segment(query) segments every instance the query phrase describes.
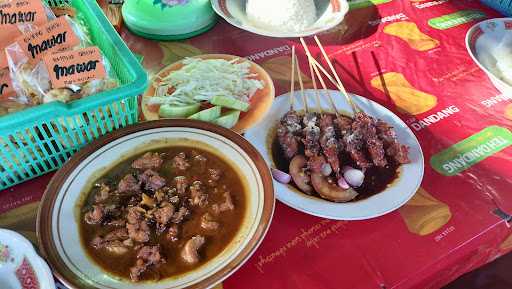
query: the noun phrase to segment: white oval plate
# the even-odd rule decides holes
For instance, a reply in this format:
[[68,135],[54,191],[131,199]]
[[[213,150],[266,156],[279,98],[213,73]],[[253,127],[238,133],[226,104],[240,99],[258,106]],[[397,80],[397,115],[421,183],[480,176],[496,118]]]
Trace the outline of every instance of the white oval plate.
[[512,33],[512,18],[496,18],[494,19],[489,19],[476,24],[469,29],[466,35],[466,45],[468,52],[473,60],[488,76],[497,89],[504,94],[508,95],[512,95],[512,85],[510,85],[497,76],[478,59],[478,54],[484,51],[490,51],[499,44],[504,35],[508,33]]
[[[268,29],[259,26],[255,26],[247,17],[245,10],[247,0],[211,0],[212,5],[217,14],[223,18],[232,25],[244,30],[249,31],[256,34],[273,37],[287,38],[290,37],[301,37],[310,36],[333,28],[342,22],[349,9],[348,1],[344,0],[316,0],[317,10],[324,10],[323,12],[317,11],[318,17],[316,22],[310,27],[299,33],[281,31],[277,31],[274,29]],[[320,6],[324,8],[317,8]]]
[[[342,203],[335,203],[301,193],[290,186],[274,181],[277,199],[291,207],[311,215],[338,220],[363,220],[381,216],[397,209],[407,202],[416,192],[422,181],[424,169],[424,158],[419,142],[413,133],[400,118],[384,107],[377,103],[359,96],[352,94],[353,102],[369,115],[384,120],[395,128],[399,142],[410,147],[409,154],[411,163],[400,166],[400,176],[384,191],[366,199],[354,202]],[[245,136],[260,152],[271,167],[275,167],[268,142],[269,136],[280,119],[289,109],[289,93],[275,99],[266,119],[246,132]],[[329,90],[335,101],[338,109],[347,113],[351,111],[349,105],[343,96],[337,91]],[[315,107],[315,101],[314,90],[304,90],[310,108]],[[299,111],[303,109],[300,92],[295,92],[295,110]],[[323,109],[329,110],[329,104],[327,96],[320,90],[321,105]]]
[[31,243],[19,233],[4,229],[0,229],[0,288],[5,289],[20,289],[27,288],[44,289],[55,288],[55,285],[52,273],[50,269],[43,259],[39,257]]

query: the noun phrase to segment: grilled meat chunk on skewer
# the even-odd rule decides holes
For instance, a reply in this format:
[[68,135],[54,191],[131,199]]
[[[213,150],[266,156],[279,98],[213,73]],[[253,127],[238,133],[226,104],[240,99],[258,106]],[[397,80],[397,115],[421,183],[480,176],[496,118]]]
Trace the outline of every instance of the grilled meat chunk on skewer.
[[395,132],[392,126],[381,120],[379,120],[376,124],[378,135],[382,140],[386,149],[386,155],[392,158],[399,163],[402,164],[410,163],[410,160],[408,156],[408,147],[399,143]]
[[319,142],[320,136],[320,128],[316,125],[318,117],[316,113],[307,113],[303,118],[304,129],[303,130],[303,137],[302,141],[304,144],[306,157],[310,158],[319,154],[320,152],[320,146]]
[[278,138],[281,148],[285,155],[287,159],[291,159],[298,153],[299,147],[299,142],[298,137],[301,132],[300,117],[294,110],[288,112],[283,116],[277,129],[277,134]]
[[353,132],[357,137],[362,139],[366,146],[374,165],[380,167],[384,167],[387,165],[387,161],[385,158],[385,153],[382,141],[378,137],[374,119],[369,116],[363,112],[357,112],[355,116],[355,120],[352,125]]
[[321,129],[320,143],[323,153],[335,174],[338,176],[340,172],[340,164],[338,156],[339,154],[338,141],[336,140],[336,136],[334,128],[332,116],[330,115],[322,115],[320,121],[320,131]]
[[362,137],[358,134],[354,134],[352,127],[354,121],[350,118],[345,116],[338,116],[334,121],[339,133],[340,139],[340,143],[345,151],[349,153],[350,157],[354,160],[359,168],[366,169],[373,165],[367,160],[365,155],[363,151],[363,145],[364,145]]

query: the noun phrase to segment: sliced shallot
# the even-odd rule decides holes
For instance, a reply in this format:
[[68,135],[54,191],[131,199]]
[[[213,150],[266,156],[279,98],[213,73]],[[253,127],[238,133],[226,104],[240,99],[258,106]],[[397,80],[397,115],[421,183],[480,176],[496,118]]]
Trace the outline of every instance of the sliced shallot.
[[344,166],[346,167],[343,167],[343,176],[347,183],[353,187],[359,187],[363,184],[365,176],[363,172],[360,170],[348,166]]
[[291,176],[288,174],[280,170],[272,168],[271,171],[273,178],[280,183],[286,184],[290,183],[291,180]]
[[327,163],[324,163],[322,166],[321,171],[322,175],[327,176],[331,175],[332,171],[333,171],[331,165]]
[[346,181],[343,176],[340,176],[338,180],[337,181],[338,186],[343,189],[349,189],[350,187],[350,186]]

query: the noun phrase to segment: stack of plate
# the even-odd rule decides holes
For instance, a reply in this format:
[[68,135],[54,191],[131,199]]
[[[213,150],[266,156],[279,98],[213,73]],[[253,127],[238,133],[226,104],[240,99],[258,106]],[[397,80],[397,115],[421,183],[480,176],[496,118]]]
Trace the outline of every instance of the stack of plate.
[[146,38],[158,40],[176,40],[190,38],[206,31],[213,27],[216,22],[216,15],[212,8],[209,0],[126,0],[122,9],[122,13],[126,26],[134,33]]

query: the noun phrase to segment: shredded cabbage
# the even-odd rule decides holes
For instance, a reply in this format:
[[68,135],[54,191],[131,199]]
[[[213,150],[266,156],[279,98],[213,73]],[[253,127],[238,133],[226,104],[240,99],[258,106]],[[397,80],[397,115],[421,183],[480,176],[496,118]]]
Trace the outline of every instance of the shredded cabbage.
[[187,58],[183,60],[184,66],[179,70],[173,72],[160,80],[159,87],[165,86],[174,88],[174,91],[169,95],[157,95],[149,99],[149,104],[168,104],[180,106],[198,103],[204,101],[209,101],[215,96],[222,96],[231,97],[237,100],[248,102],[257,90],[263,88],[263,83],[259,80],[252,78],[258,75],[250,73],[250,63],[247,61],[240,61],[240,59],[236,59],[229,61],[221,59],[210,59],[204,60],[196,58]]

